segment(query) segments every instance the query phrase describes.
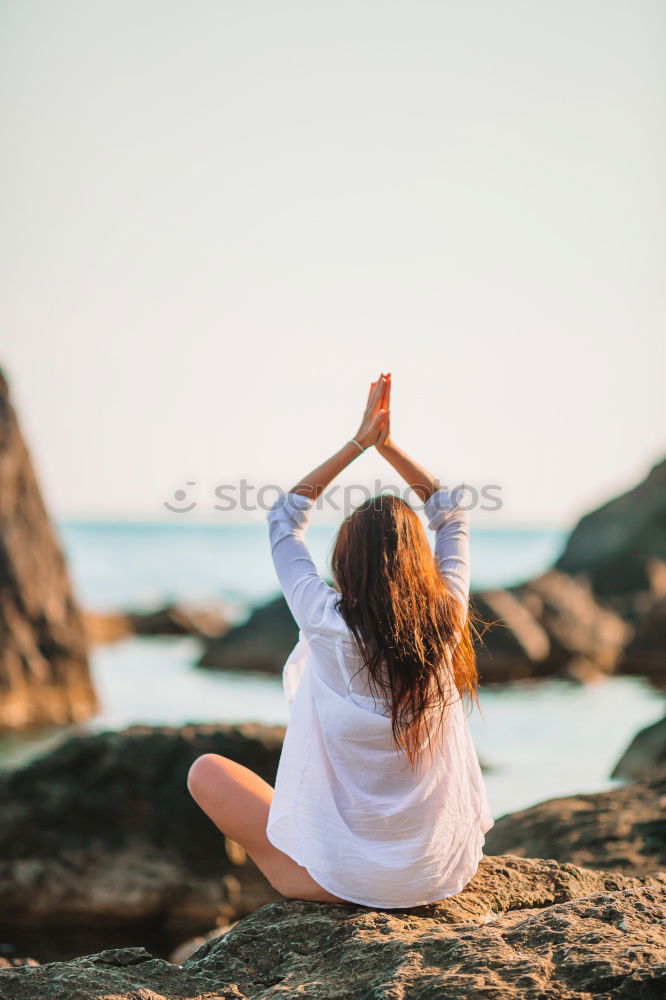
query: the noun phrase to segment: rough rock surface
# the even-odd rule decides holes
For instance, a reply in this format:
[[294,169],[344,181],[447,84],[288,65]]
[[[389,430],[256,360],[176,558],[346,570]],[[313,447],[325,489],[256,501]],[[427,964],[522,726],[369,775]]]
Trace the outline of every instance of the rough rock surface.
[[666,776],[666,717],[638,732],[616,765],[612,774],[613,778],[632,781],[636,780]]
[[232,629],[223,636],[208,643],[197,665],[214,669],[226,669],[238,671],[255,671],[275,674],[280,672],[289,654],[298,640],[298,629],[283,597],[256,608],[245,623]]
[[524,857],[544,857],[579,865],[642,875],[666,868],[666,775],[659,779],[628,785],[606,792],[553,799],[500,818],[486,836],[485,850],[487,854],[499,855],[508,853]]
[[180,940],[246,914],[277,896],[258,869],[235,843],[226,840],[193,802],[185,785],[191,761],[204,752],[218,752],[241,762],[274,783],[284,728],[248,724],[238,727],[209,725],[187,726],[180,729],[135,727],[128,730],[77,737],[21,769],[0,776],[0,924],[11,941],[11,926],[50,923],[91,926],[147,922],[172,928]]
[[648,565],[653,558],[666,559],[666,460],[662,460],[650,472],[647,478],[633,489],[584,516],[573,531],[556,567],[569,574],[587,574],[596,593],[603,596],[648,590],[650,585]]
[[355,906],[340,906],[284,901],[265,906],[236,925],[222,937],[207,942],[180,967],[155,958],[143,949],[117,949],[63,963],[4,970],[0,975],[0,1000],[177,1000],[244,1000],[306,998],[313,1000],[460,1000],[467,997],[488,1000],[588,1000],[592,997],[656,1000],[666,991],[666,885],[658,879],[646,881],[579,869],[569,865],[507,857],[483,860],[476,877],[458,896],[431,906],[405,911],[377,911]]
[[98,707],[88,667],[85,633],[82,620],[74,599],[63,556],[44,505],[29,455],[10,401],[7,383],[0,372],[0,729],[19,729],[31,725],[68,723],[88,718]]

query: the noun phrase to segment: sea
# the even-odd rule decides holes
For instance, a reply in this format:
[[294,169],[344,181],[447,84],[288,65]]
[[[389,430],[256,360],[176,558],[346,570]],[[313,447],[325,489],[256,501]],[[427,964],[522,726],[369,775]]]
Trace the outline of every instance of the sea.
[[[483,765],[491,807],[496,817],[552,797],[600,791],[616,785],[609,777],[614,764],[637,730],[663,716],[665,698],[640,678],[612,677],[586,685],[560,679],[510,683],[481,691],[480,708],[469,717],[472,734]],[[57,525],[80,605],[94,611],[151,610],[173,600],[198,605],[222,602],[238,622],[255,606],[279,593],[269,551],[265,525],[257,523],[221,524],[142,523],[99,521],[65,521]],[[0,765],[17,766],[52,748],[73,732],[117,729],[137,723],[176,726],[192,722],[236,723],[250,720],[273,724],[286,724],[287,712],[280,678],[203,670],[195,666],[202,647],[191,637],[134,638],[93,649],[92,669],[102,708],[97,716],[84,726],[49,729],[27,735],[4,735],[0,740]],[[550,567],[563,547],[566,533],[550,528],[479,529],[472,533],[473,587],[488,588],[519,582]],[[321,574],[326,574],[335,525],[312,525],[308,541]]]

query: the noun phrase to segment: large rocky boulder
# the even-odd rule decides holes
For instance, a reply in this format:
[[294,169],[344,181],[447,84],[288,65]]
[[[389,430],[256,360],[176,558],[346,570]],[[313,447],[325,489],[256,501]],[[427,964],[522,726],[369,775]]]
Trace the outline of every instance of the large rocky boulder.
[[649,590],[649,562],[655,558],[666,560],[666,459],[655,466],[644,481],[628,492],[612,500],[583,517],[570,536],[564,551],[557,563],[557,568],[569,574],[584,574],[588,576],[596,593],[604,596]]
[[552,570],[521,585],[505,589],[472,594],[473,605],[482,621],[490,625],[477,644],[477,661],[482,682],[495,682],[560,674],[584,680],[591,675],[612,672],[632,631],[617,613],[599,603],[586,583]]
[[613,778],[632,781],[649,778],[658,778],[666,775],[666,717],[638,732],[615,766],[612,774]]
[[31,725],[68,723],[88,718],[98,707],[88,665],[84,626],[72,592],[63,556],[43,502],[32,464],[10,401],[7,383],[0,372],[0,729],[17,729]]
[[279,673],[298,639],[298,629],[283,597],[279,597],[255,609],[247,621],[231,630],[224,635],[207,643],[198,665],[206,668],[227,670],[272,673]]
[[185,785],[191,761],[204,752],[217,752],[245,764],[273,784],[284,732],[283,728],[248,724],[237,727],[217,725],[186,726],[180,729],[136,727],[127,730],[75,737],[24,768],[0,776],[0,891],[2,924],[31,926],[48,923],[89,927],[147,923],[166,928],[175,942],[252,911],[277,895],[239,846],[225,839],[192,800]]
[[531,612],[548,636],[550,645],[550,658],[554,666],[570,667],[572,663],[587,663],[601,672],[612,672],[631,631],[616,613],[598,602],[586,584],[558,571],[552,570],[512,590],[527,612]]
[[487,854],[498,855],[509,853],[524,857],[544,857],[580,865],[627,873],[646,874],[666,867],[666,774],[659,779],[632,784],[606,792],[553,799],[500,818],[486,836],[485,850]]
[[475,644],[479,674],[482,683],[509,681],[548,675],[552,672],[551,644],[548,634],[532,612],[509,590],[498,589],[474,594],[472,600],[473,611],[478,618],[479,635]]
[[666,989],[666,885],[657,878],[646,881],[554,863],[506,857],[483,860],[475,878],[459,895],[428,907],[404,911],[377,911],[355,906],[282,901],[264,907],[200,949],[180,966],[155,958],[142,948],[116,949],[62,963],[7,969],[0,973],[0,1000],[91,1000],[112,997],[116,1000],[218,999],[267,1000],[272,997],[318,1000],[397,1000],[460,1000],[464,997],[491,1000],[589,1000],[591,996],[622,1000],[661,997]]

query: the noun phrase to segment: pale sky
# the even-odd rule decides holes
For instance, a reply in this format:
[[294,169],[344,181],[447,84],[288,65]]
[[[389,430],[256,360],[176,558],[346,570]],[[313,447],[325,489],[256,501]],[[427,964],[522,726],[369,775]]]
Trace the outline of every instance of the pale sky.
[[[666,450],[664,386],[666,106],[666,5],[660,0],[515,0],[287,2],[3,0],[0,29],[2,100],[0,352],[49,504],[57,515],[162,517],[175,489],[193,480],[202,516],[214,501],[213,486],[244,478],[286,486],[355,433],[370,378],[381,369],[394,372],[393,437],[447,482],[502,485],[503,510],[479,516],[479,523],[571,523],[583,510],[639,479]],[[358,460],[347,480],[369,481],[385,468],[374,454]]]

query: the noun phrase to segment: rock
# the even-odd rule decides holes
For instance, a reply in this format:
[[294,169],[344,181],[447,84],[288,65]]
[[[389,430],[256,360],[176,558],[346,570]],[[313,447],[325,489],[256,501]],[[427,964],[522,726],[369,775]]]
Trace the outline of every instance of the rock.
[[657,780],[641,782],[597,794],[579,795],[549,800],[522,811],[512,813],[498,819],[486,836],[485,850],[487,854],[500,855],[508,853],[523,857],[545,857],[578,865],[643,875],[666,867],[666,775]]
[[89,641],[96,644],[103,644],[117,641],[131,635],[148,636],[175,635],[186,635],[208,640],[219,637],[228,630],[231,616],[226,606],[215,604],[196,606],[173,604],[148,612],[127,611],[123,612],[86,612],[84,618]]
[[[472,605],[480,619],[489,626],[476,643],[478,666],[482,682],[489,683],[562,674],[578,676],[587,664],[590,673],[609,672],[617,661],[630,629],[615,612],[600,605],[584,582],[575,580],[555,571],[551,571],[516,588],[473,593]],[[254,611],[248,621],[208,644],[198,664],[213,669],[252,671],[279,674],[298,637],[298,629],[282,596]]]
[[549,673],[552,667],[550,657],[551,646],[547,633],[531,612],[521,602],[516,595],[507,590],[494,590],[474,594],[472,598],[473,609],[487,628],[476,643],[477,665],[482,683],[517,680]]
[[26,965],[35,966],[39,964],[34,958],[24,956],[12,944],[0,944],[0,970],[15,967]]
[[267,1000],[272,997],[297,1000],[395,1000],[407,997],[411,1000],[550,1000],[588,1000],[592,995],[611,1000],[661,997],[666,986],[666,885],[659,878],[644,881],[552,863],[507,857],[482,860],[477,876],[459,895],[428,907],[403,911],[378,911],[350,905],[335,906],[284,900],[261,908],[223,935],[206,943],[180,967],[156,958],[140,947],[109,950],[64,963],[5,970],[0,977],[0,1000],[91,1000],[111,996],[116,1000],[205,1000]]
[[636,487],[583,517],[570,536],[564,551],[557,563],[557,568],[571,575],[586,574],[596,594],[604,596],[644,591],[649,588],[648,562],[653,559],[666,560],[666,460],[662,460],[651,471],[646,479]]
[[283,728],[248,724],[237,727],[217,725],[186,726],[180,729],[136,727],[123,731],[77,736],[21,769],[0,776],[0,891],[2,924],[15,927],[51,923],[86,927],[148,923],[167,928],[177,942],[208,930],[218,922],[229,922],[278,896],[261,873],[237,846],[224,838],[191,799],[185,784],[191,761],[204,752],[218,752],[244,764],[273,784],[284,732]]
[[472,603],[482,621],[489,626],[476,644],[478,668],[482,682],[497,682],[562,674],[582,680],[613,670],[631,630],[618,614],[598,602],[586,584],[556,571],[551,571],[521,585],[504,590],[487,591],[472,594]]
[[666,775],[666,717],[638,732],[614,768],[611,777],[631,781],[649,778],[656,778]]
[[201,946],[222,936],[238,923],[238,920],[232,923],[217,927],[205,934],[181,943],[169,956],[169,961],[177,965],[181,965],[197,951]]
[[83,616],[87,638],[90,645],[102,645],[112,643],[131,636],[133,632],[127,614],[120,612],[116,613],[108,612],[84,611]]
[[98,707],[88,665],[84,626],[75,602],[62,553],[44,505],[29,455],[10,401],[7,383],[0,372],[0,634],[2,638],[0,645],[0,729],[14,730],[36,725],[70,723],[88,718]]
[[618,665],[618,671],[627,674],[637,674],[649,677],[657,682],[663,683],[666,679],[666,596],[654,603],[636,625],[634,636],[624,649]]
[[607,673],[614,669],[624,645],[631,634],[631,630],[615,612],[601,605],[586,584],[557,571],[551,571],[514,589],[514,594],[535,618],[547,634],[550,642],[550,658],[553,664],[566,667],[573,661],[585,660],[594,665],[599,671]]
[[230,622],[229,610],[221,605],[211,605],[193,606],[173,604],[149,613],[128,612],[127,617],[131,631],[138,635],[187,635],[207,639],[217,638],[228,630]]
[[225,635],[208,643],[197,665],[207,668],[240,671],[254,671],[274,674],[280,673],[289,654],[298,640],[298,629],[283,597],[279,597],[254,610],[246,622],[232,629]]

